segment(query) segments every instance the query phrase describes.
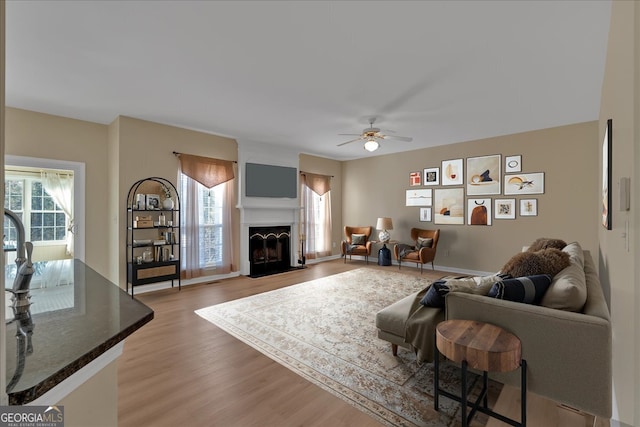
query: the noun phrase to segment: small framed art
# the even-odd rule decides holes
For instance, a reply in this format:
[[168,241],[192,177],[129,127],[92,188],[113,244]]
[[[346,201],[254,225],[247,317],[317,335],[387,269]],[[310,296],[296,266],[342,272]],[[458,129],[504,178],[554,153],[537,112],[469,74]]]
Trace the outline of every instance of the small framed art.
[[432,189],[416,189],[414,190],[406,190],[406,206],[432,206]]
[[160,199],[159,195],[153,194],[147,194],[146,197],[146,209],[151,210],[155,210],[160,209]]
[[467,195],[488,195],[501,193],[501,154],[476,157],[467,158]]
[[421,174],[418,170],[418,172],[411,172],[410,175],[410,186],[420,186],[421,184]]
[[516,219],[516,212],[515,199],[495,199],[494,204],[494,215],[495,219]]
[[538,208],[537,199],[520,199],[520,216],[538,216]]
[[439,176],[440,174],[438,166],[434,168],[425,168],[423,172],[424,177],[423,178],[423,185],[427,186],[430,185],[439,185],[440,178]]
[[492,225],[492,213],[491,198],[484,198],[482,199],[467,199],[468,206],[467,209],[467,224],[472,225]]
[[513,155],[511,156],[506,156],[505,159],[505,173],[512,173],[521,172],[521,155]]
[[538,173],[531,173],[507,175],[504,176],[504,195],[544,194],[544,175],[543,171]]
[[430,222],[432,219],[432,209],[430,208],[420,208],[419,219],[422,222]]
[[446,160],[442,161],[442,185],[462,185],[464,181],[463,178],[463,159],[455,159],[451,160]]

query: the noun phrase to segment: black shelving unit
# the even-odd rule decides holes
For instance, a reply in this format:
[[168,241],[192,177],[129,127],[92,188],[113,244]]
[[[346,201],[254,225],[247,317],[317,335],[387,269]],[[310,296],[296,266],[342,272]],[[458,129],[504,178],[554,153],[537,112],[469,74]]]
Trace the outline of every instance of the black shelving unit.
[[[150,177],[135,182],[129,190],[127,197],[127,221],[126,254],[125,259],[127,275],[126,291],[131,285],[131,295],[133,299],[135,286],[171,280],[171,287],[177,281],[178,289],[181,290],[180,251],[180,198],[174,185],[169,181],[160,177]],[[165,188],[173,202],[173,206],[164,206],[165,198]],[[147,204],[147,195],[153,195],[149,198],[152,203]]]

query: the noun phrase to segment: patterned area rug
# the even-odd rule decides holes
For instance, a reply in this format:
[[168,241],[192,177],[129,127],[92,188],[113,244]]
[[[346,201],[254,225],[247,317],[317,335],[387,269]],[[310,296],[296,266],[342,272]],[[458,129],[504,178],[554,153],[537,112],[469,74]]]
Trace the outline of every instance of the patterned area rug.
[[[440,411],[433,410],[433,365],[427,363],[418,367],[413,352],[400,349],[396,358],[392,354],[389,342],[378,339],[374,316],[381,309],[411,293],[425,288],[430,282],[419,277],[374,269],[362,268],[197,310],[197,314],[286,367],[372,416],[382,423],[391,426],[459,426],[459,405],[447,398],[440,398]],[[441,386],[459,395],[459,368],[448,364],[441,364]]]

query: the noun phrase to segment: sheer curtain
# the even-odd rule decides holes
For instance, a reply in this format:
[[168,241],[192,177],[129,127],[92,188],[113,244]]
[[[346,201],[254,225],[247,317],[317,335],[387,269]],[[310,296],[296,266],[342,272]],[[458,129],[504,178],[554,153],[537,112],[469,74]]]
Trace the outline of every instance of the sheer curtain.
[[331,255],[331,231],[332,227],[331,216],[331,209],[330,176],[319,175],[303,172],[301,174],[301,201],[303,208],[301,212],[301,238],[305,239],[305,255],[307,259],[312,259]]
[[[182,277],[187,279],[214,274],[222,274],[238,270],[233,255],[234,226],[232,221],[235,204],[234,173],[233,162],[223,160],[183,154],[179,155],[182,176],[181,189],[182,194],[181,235],[182,256],[181,261]],[[222,210],[218,227],[205,219],[203,212],[205,205],[202,195],[209,189],[215,187],[215,194],[219,196],[222,201]],[[221,247],[219,261],[212,265],[203,263],[203,251],[210,249],[214,242],[202,240],[217,238],[203,231],[208,226],[220,234]]]
[[52,198],[55,202],[65,212],[66,220],[66,254],[73,257],[74,253],[74,237],[73,194],[74,179],[72,175],[64,173],[42,171],[41,178],[44,189]]

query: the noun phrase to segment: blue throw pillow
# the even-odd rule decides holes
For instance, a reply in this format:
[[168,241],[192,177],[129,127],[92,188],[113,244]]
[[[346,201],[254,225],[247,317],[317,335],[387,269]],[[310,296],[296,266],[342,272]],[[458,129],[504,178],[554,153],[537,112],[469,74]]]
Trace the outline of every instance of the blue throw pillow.
[[539,305],[544,294],[550,286],[552,279],[550,275],[536,275],[516,278],[506,279],[495,283],[490,290],[488,294],[489,297],[530,304]]
[[448,291],[448,289],[443,293],[442,287],[447,282],[443,280],[439,280],[432,283],[432,284],[429,288],[420,302],[423,305],[429,307],[444,307],[445,303],[445,296]]

